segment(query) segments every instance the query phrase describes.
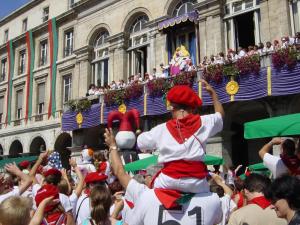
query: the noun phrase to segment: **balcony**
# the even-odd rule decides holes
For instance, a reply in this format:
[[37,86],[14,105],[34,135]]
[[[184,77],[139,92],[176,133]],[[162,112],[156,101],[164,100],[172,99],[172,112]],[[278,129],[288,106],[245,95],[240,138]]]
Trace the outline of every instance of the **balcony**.
[[20,119],[13,121],[14,126],[20,126],[21,124],[21,119]]
[[43,118],[44,114],[38,114],[40,115],[35,115],[34,117],[36,122],[43,121]]
[[65,47],[64,50],[64,55],[65,57],[69,56],[73,54],[73,47]]

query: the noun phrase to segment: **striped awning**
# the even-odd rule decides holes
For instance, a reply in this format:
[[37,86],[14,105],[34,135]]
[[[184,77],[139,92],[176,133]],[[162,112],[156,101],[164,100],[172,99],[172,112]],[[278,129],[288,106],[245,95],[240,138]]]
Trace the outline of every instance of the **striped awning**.
[[189,21],[192,22],[196,23],[197,22],[198,14],[196,11],[192,11],[192,12],[187,13],[179,16],[168,19],[159,23],[158,25],[158,29],[161,30],[165,29],[169,27],[175,26],[176,24],[180,24],[180,23]]

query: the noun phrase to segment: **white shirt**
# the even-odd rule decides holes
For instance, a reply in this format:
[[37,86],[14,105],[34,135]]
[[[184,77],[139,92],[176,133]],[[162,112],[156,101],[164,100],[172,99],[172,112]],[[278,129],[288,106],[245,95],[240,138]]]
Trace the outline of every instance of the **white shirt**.
[[[153,150],[157,150],[159,153],[158,159],[158,163],[163,163],[172,161],[176,160],[180,160],[203,161],[204,159],[206,143],[209,137],[211,137],[222,130],[223,126],[223,122],[221,114],[219,112],[215,112],[217,113],[201,116],[201,127],[190,137],[182,144],[179,144],[170,133],[165,123],[159,125],[147,132],[144,132],[138,136],[137,142],[138,146],[141,151]],[[200,144],[198,140],[200,140]]]
[[[82,194],[79,198],[77,202],[75,214],[74,220],[75,220],[78,213],[77,221],[75,221],[77,225],[78,224],[82,224],[84,220],[90,218],[90,200],[87,196],[86,194]],[[80,206],[80,210],[79,208]]]
[[286,174],[289,172],[287,167],[284,164],[280,157],[271,155],[272,154],[267,153],[265,155],[264,153],[263,161],[264,165],[270,170],[273,175],[274,178],[280,177],[281,175]]
[[222,218],[222,214],[221,203],[218,196],[214,193],[207,192],[207,193],[196,194],[191,200],[183,205],[181,210],[166,210],[162,205],[156,196],[153,189],[150,189],[143,192],[138,201],[131,214],[129,222],[130,225],[142,225],[167,224],[196,225],[201,224],[208,225],[212,225],[216,224],[220,222]]
[[240,50],[242,51],[239,51],[238,56],[240,58],[244,57],[245,55],[246,57],[246,52],[244,50]]
[[73,192],[69,197],[68,195],[69,199],[70,203],[71,203],[73,215],[75,219],[76,213],[76,207],[78,199],[78,197],[76,193],[75,192],[74,190]]
[[269,48],[266,46],[264,47],[263,52],[266,53],[273,52],[274,50],[274,48],[272,44]]
[[6,199],[13,196],[18,196],[20,195],[19,190],[19,188],[17,187],[15,188],[11,191],[5,194],[0,195],[0,203],[4,201]]
[[[69,197],[64,194],[60,193],[59,194],[59,199],[61,204],[66,212],[68,212],[72,210],[73,208],[69,199]],[[38,184],[36,184],[32,186],[32,193],[33,199],[35,199],[35,197],[38,191],[42,186]],[[36,204],[34,200],[34,208],[36,207]]]
[[223,215],[222,220],[222,222],[218,224],[221,225],[226,225],[229,219],[229,217],[231,213],[237,206],[235,202],[233,201],[229,195],[225,194],[224,196],[220,198],[221,202]]

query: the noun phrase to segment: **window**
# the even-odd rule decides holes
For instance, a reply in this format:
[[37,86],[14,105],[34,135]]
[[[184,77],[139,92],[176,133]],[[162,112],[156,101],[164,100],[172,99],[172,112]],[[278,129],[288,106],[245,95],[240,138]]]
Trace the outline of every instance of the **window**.
[[23,50],[19,52],[19,74],[21,74],[25,73],[25,69],[26,57],[26,50]]
[[299,11],[300,7],[298,7],[299,5],[299,1],[293,0],[295,1],[290,1],[291,17],[292,24],[291,22],[292,28],[292,33],[295,34],[295,33],[300,31],[300,18]]
[[0,123],[2,123],[3,116],[4,102],[4,97],[2,97],[4,96],[0,97]]
[[142,15],[144,16],[141,16],[136,19],[131,27],[130,32],[133,33],[141,31],[143,29],[144,29],[145,24],[149,21],[148,17],[146,15]]
[[40,83],[42,84],[38,84],[38,89],[37,104],[37,114],[39,115],[44,113],[44,109],[45,93],[45,83]]
[[194,6],[192,5],[197,1],[193,0],[181,0],[177,5],[175,8],[174,13],[173,11],[173,16],[180,16],[193,11],[194,10]]
[[233,10],[234,12],[238,12],[242,10],[242,2],[236,2],[234,3],[233,4]]
[[43,22],[44,22],[48,21],[49,17],[49,7],[47,7],[43,9],[43,17],[42,18]]
[[17,91],[17,96],[16,101],[17,99],[16,108],[17,106],[16,110],[17,108],[16,113],[16,119],[19,120],[22,118],[22,113],[23,97],[23,91],[21,90],[19,91]]
[[23,20],[22,23],[22,32],[26,32],[27,30],[27,18]]
[[47,40],[40,42],[40,66],[43,66],[47,64]]
[[9,32],[8,28],[6,31],[5,29],[4,36],[4,42],[7,42],[8,40]]
[[5,58],[6,59],[2,59],[1,62],[1,71],[0,78],[0,82],[4,81],[6,77],[6,71],[7,59]]
[[63,103],[67,103],[71,98],[71,88],[72,82],[71,75],[67,75],[69,76],[64,76],[63,79]]
[[64,56],[66,57],[72,55],[73,51],[73,30],[72,30],[65,32],[65,47]]
[[74,6],[75,2],[75,0],[69,0],[69,7],[72,8]]

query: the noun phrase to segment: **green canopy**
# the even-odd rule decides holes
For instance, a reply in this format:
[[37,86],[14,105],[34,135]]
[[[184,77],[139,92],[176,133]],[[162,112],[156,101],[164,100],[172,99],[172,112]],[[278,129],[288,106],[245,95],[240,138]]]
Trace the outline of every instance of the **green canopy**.
[[[129,163],[124,166],[126,171],[131,172],[139,170],[147,169],[146,168],[151,165],[156,165],[157,163],[158,156],[154,155],[144,159]],[[218,157],[210,155],[205,155],[204,163],[207,165],[222,165],[224,162],[223,158]]]
[[0,161],[0,168],[2,168],[6,165],[4,164],[13,163],[15,162],[17,164],[21,162],[26,160],[31,162],[36,160],[37,158],[37,156],[28,156],[26,157],[10,158],[5,159],[1,160]]
[[290,136],[295,135],[299,135],[300,133],[300,113],[296,113],[298,114],[293,114],[271,118],[245,123],[245,130],[244,135],[245,139],[264,138],[269,137]]
[[[251,165],[248,167],[251,172],[251,173],[255,173],[262,174],[268,176],[270,175],[270,170],[269,172],[268,168],[265,167],[263,163],[259,163]],[[244,174],[243,174],[239,176],[242,180],[246,179],[246,175]]]

